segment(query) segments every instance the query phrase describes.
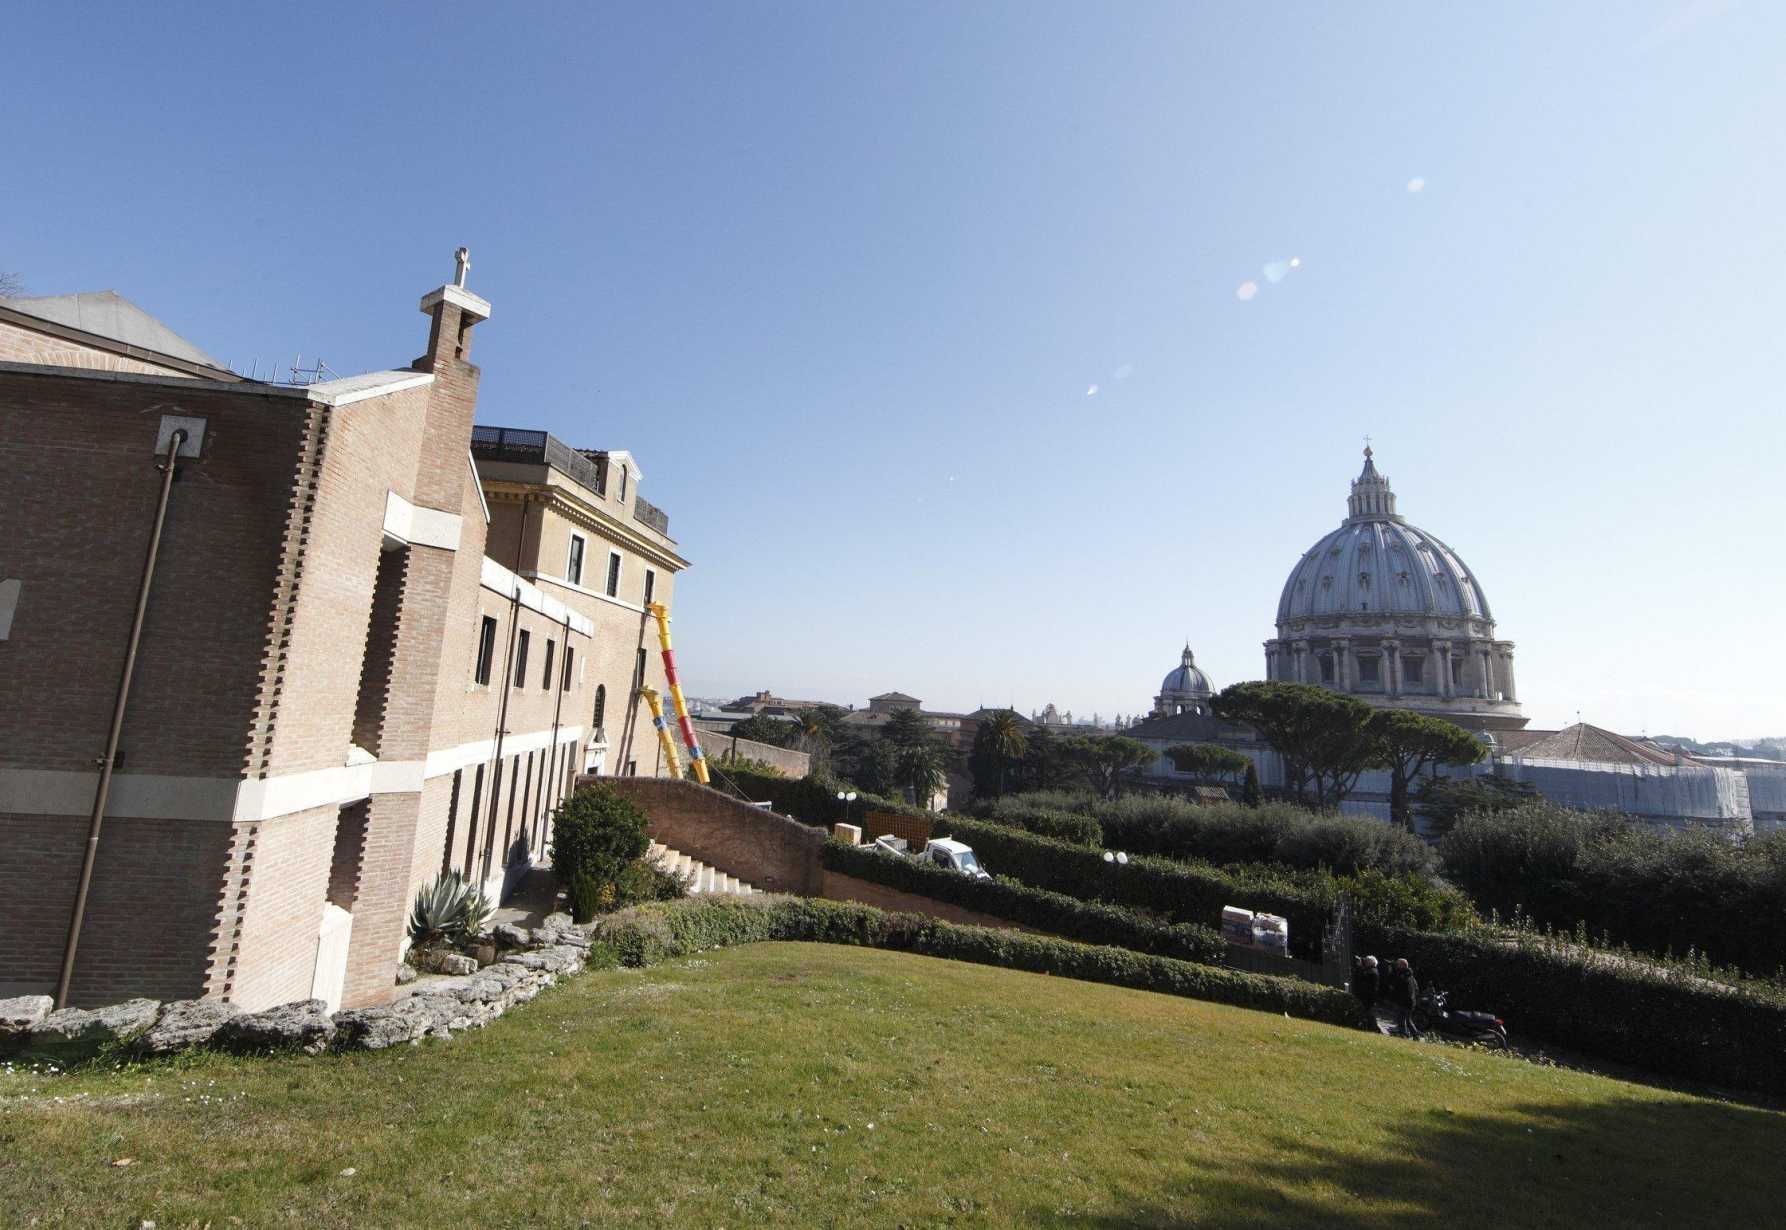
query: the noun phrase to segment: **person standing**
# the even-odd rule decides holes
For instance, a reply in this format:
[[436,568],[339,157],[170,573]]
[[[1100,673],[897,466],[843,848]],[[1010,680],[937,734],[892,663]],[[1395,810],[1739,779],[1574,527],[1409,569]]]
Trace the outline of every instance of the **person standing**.
[[1406,957],[1397,959],[1388,979],[1388,996],[1396,1018],[1397,1032],[1406,1037],[1419,1038],[1421,1034],[1413,1018],[1413,1011],[1418,1001],[1418,982]]
[[1375,1006],[1380,990],[1380,978],[1377,958],[1373,956],[1366,956],[1359,959],[1354,972],[1351,989],[1363,1006],[1368,1017],[1374,1024],[1375,1014]]

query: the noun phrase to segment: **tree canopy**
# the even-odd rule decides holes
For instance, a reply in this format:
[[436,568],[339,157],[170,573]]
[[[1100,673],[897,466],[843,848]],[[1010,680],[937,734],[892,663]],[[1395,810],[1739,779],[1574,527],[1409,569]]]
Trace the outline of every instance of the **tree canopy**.
[[1023,722],[1013,710],[1005,709],[992,713],[979,723],[969,758],[969,764],[977,795],[1003,796],[1011,769],[1021,765],[1029,746]]
[[1482,743],[1467,731],[1451,722],[1401,709],[1378,710],[1370,717],[1369,732],[1377,745],[1375,759],[1391,772],[1391,819],[1412,832],[1412,813],[1409,803],[1409,783],[1426,769],[1435,765],[1465,765],[1477,763],[1486,754]]
[[1276,681],[1231,684],[1211,701],[1217,717],[1250,725],[1284,760],[1287,785],[1298,800],[1320,807],[1335,806],[1351,792],[1363,770],[1380,765],[1381,748],[1369,728],[1374,710],[1365,702],[1318,686]]
[[1252,763],[1251,759],[1238,751],[1217,744],[1195,743],[1176,745],[1166,748],[1166,754],[1178,771],[1212,777],[1233,777],[1243,774]]
[[1122,774],[1153,761],[1155,752],[1144,743],[1122,736],[1085,736],[1064,740],[1064,749],[1075,765],[1081,770],[1100,797],[1110,799],[1119,797]]

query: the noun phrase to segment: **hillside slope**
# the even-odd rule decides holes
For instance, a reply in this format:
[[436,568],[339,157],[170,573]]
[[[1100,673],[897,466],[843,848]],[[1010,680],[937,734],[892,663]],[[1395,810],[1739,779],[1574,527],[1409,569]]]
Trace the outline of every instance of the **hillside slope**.
[[1157,995],[882,951],[804,944],[759,944],[638,971],[591,973],[474,1035],[393,1053],[258,1061],[218,1057],[76,1077],[0,1072],[0,1223],[45,1226],[162,1224],[442,1227],[461,1225],[1202,1225],[1236,1227],[1424,1225],[1437,1215],[1502,1226],[1771,1221],[1783,1193],[1776,1162],[1786,1116],[1504,1059]]

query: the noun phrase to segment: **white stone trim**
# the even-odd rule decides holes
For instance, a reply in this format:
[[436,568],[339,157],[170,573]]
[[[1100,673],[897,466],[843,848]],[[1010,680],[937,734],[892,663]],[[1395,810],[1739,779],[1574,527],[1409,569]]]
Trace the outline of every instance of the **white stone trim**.
[[405,543],[457,551],[462,529],[462,518],[456,514],[413,504],[394,491],[388,491],[383,527],[386,534]]
[[481,580],[482,586],[537,612],[554,622],[562,624],[567,623],[571,629],[589,637],[594,637],[594,623],[581,614],[571,610],[561,601],[545,594],[536,586],[518,576],[487,556],[482,559]]
[[296,386],[310,401],[337,408],[413,388],[431,385],[435,378],[431,373],[392,370],[376,372],[303,386]]
[[474,456],[468,445],[466,454],[473,488],[477,491],[484,522],[486,526],[491,522],[491,516],[487,499],[484,492],[482,480],[478,472]]
[[489,319],[491,306],[488,301],[456,285],[446,284],[423,296],[420,302],[420,310],[423,314],[432,315],[434,307],[443,301],[451,303],[461,308],[462,312],[474,316],[480,321]]
[[[493,757],[494,740],[484,740],[430,753],[426,760],[370,762],[284,774],[260,779],[117,773],[113,776],[107,803],[107,816],[146,819],[257,822],[312,809],[350,803],[377,794],[420,792],[425,781]],[[90,814],[99,776],[97,772],[0,768],[0,814],[79,816]],[[544,749],[554,742],[549,728],[504,737],[504,756]],[[584,734],[582,726],[561,726],[557,742],[575,744]]]
[[524,578],[536,582],[544,582],[564,588],[582,596],[620,607],[637,614],[645,614],[645,607],[617,597],[610,597],[604,593],[597,592],[552,575],[536,571],[530,571],[519,574]]

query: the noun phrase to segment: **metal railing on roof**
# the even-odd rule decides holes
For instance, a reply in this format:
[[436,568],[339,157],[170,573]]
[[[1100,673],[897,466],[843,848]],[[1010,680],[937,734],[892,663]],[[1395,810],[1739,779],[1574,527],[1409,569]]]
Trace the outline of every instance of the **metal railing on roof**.
[[606,495],[603,468],[598,462],[543,431],[479,426],[473,426],[470,445],[473,456],[495,461],[550,465],[599,495]]
[[634,518],[643,524],[663,535],[668,536],[668,518],[666,513],[640,496],[634,495]]

